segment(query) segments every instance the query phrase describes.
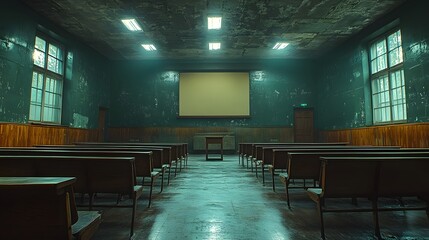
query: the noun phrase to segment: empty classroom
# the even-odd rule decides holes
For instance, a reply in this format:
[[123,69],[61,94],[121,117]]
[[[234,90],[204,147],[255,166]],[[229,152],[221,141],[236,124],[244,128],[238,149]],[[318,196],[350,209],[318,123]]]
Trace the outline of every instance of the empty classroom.
[[242,0],[238,1],[212,0],[140,1],[102,0],[6,0],[0,9],[0,196],[0,239],[163,240],[291,240],[324,239],[330,240],[405,239],[429,240],[429,27],[429,0]]

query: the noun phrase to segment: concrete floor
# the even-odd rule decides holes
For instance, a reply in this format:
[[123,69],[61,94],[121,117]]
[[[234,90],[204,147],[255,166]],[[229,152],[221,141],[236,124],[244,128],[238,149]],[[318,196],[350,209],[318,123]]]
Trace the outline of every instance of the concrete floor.
[[[158,193],[159,185],[155,189],[151,208],[147,208],[147,196],[148,188],[144,189],[146,194],[139,201],[133,239],[174,240],[228,240],[247,239],[251,240],[320,239],[319,219],[315,204],[308,197],[303,189],[291,189],[291,201],[292,209],[287,209],[284,187],[276,176],[276,192],[272,191],[269,172],[266,186],[262,186],[262,178],[255,178],[255,173],[238,164],[238,155],[227,155],[223,161],[205,161],[204,155],[190,155],[188,162],[188,167],[178,174],[171,182],[170,186],[165,187],[163,193]],[[380,218],[381,231],[385,239],[395,239],[412,240],[429,239],[429,223],[427,215],[424,211],[382,212]],[[326,213],[325,218],[325,229],[327,239],[374,239],[373,232],[372,215],[368,213]],[[131,214],[131,208],[103,208],[103,221],[92,239],[97,240],[111,240],[128,239]],[[329,204],[350,204],[350,200],[340,200]],[[366,204],[363,199],[361,204]]]

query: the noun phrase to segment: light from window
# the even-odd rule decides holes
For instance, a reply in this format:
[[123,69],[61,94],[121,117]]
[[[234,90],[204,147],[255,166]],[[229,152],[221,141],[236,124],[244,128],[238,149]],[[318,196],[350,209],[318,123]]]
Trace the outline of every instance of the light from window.
[[407,120],[406,104],[405,81],[403,67],[402,65],[403,61],[401,34],[400,30],[399,30],[375,41],[370,47],[371,81],[373,108],[373,113],[374,123],[386,123]]
[[30,106],[30,112],[29,117],[30,121],[55,123],[58,124],[61,122],[62,98],[64,63],[64,51],[58,45],[49,42],[41,37],[36,37],[35,44],[35,48],[33,56],[34,65],[31,89]]

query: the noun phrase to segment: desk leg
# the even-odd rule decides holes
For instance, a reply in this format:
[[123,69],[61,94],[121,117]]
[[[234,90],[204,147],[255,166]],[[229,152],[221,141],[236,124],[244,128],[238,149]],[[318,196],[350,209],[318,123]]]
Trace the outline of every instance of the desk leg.
[[208,144],[206,141],[206,146],[205,150],[206,154],[206,160],[208,160]]

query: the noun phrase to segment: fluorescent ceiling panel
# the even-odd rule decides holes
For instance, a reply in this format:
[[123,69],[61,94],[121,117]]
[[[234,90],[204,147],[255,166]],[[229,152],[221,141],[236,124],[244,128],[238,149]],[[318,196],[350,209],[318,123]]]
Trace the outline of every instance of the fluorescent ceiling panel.
[[219,50],[221,47],[221,43],[217,42],[211,42],[213,43],[209,43],[209,50]]
[[131,31],[142,31],[142,28],[141,27],[135,19],[125,19],[121,20],[124,25]]
[[221,27],[222,17],[208,17],[208,29],[221,29]]
[[280,50],[285,48],[290,44],[286,42],[279,42],[277,43],[276,43],[274,47],[273,48],[273,49],[278,50]]
[[147,51],[155,51],[157,50],[155,46],[152,44],[142,44],[142,47]]

